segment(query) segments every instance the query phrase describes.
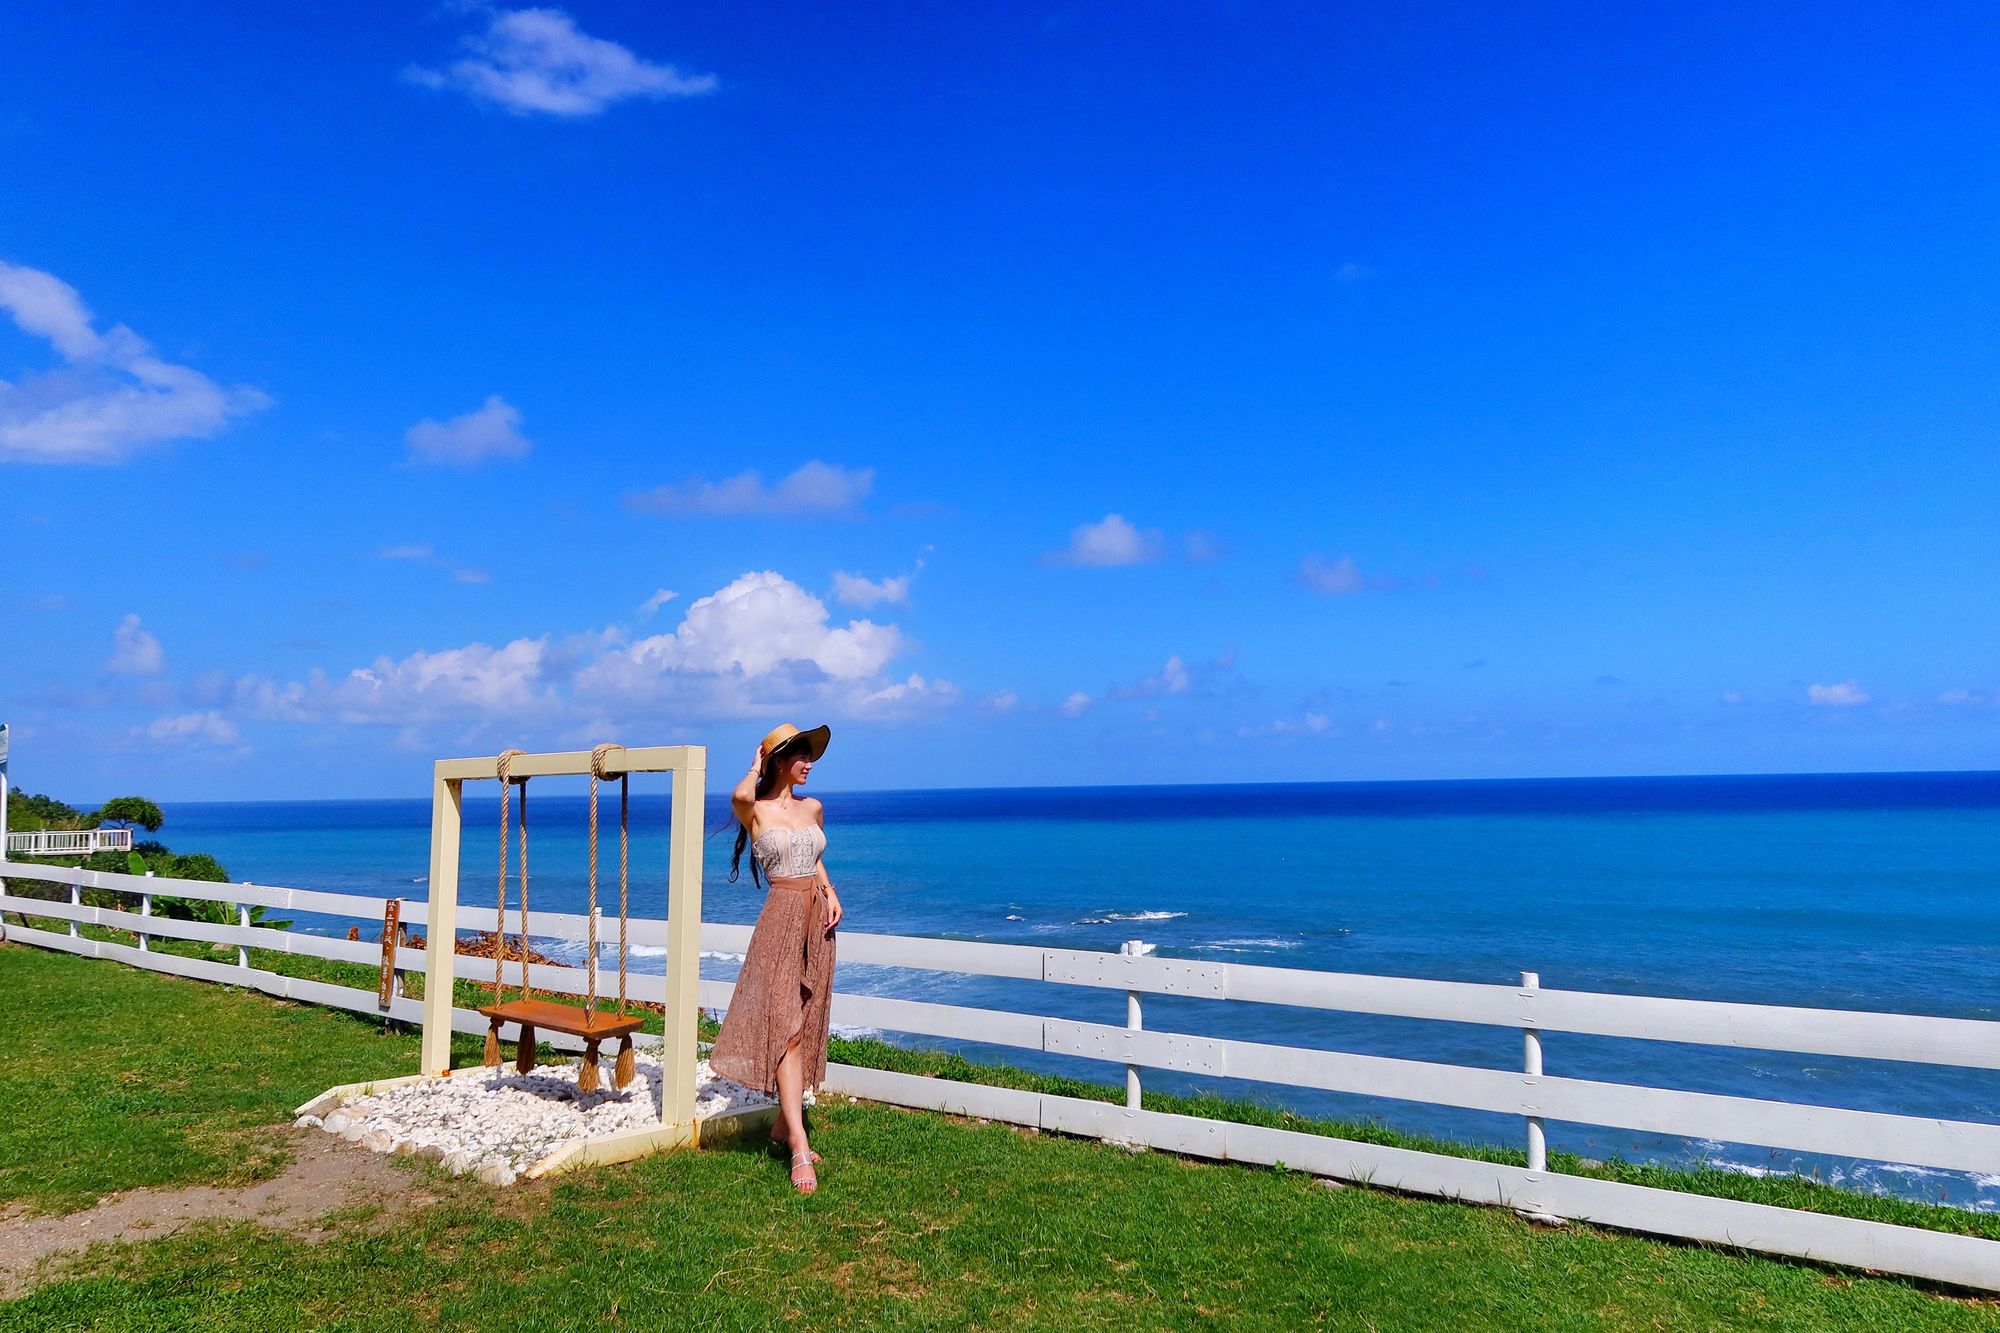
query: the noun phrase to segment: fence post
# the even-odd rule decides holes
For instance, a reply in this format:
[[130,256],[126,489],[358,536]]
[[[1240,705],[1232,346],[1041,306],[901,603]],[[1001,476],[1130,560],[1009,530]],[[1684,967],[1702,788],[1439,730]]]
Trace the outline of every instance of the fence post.
[[[1142,1092],[1140,1066],[1128,1062],[1126,1069],[1127,1107],[1134,1110],[1141,1109]],[[1127,1031],[1139,1031],[1143,1029],[1143,1017],[1140,991],[1128,989],[1126,993],[1127,1003]],[[1120,949],[1121,957],[1141,957],[1153,954],[1156,946],[1139,940],[1131,940],[1123,943]]]
[[[140,916],[148,918],[152,915],[152,895],[149,891],[141,893]],[[138,937],[138,947],[141,952],[150,952],[150,934],[142,931]],[[146,877],[150,878],[154,876],[155,872],[149,870],[144,872]]]
[[[238,902],[238,923],[240,928],[248,930],[252,922],[249,904]],[[247,942],[240,941],[237,950],[237,966],[244,971],[249,971],[249,962]],[[248,881],[244,884],[248,888]]]
[[[1546,1205],[1541,1178],[1547,1173],[1547,1152],[1543,1119],[1538,1114],[1525,1115],[1527,1134],[1527,1169],[1532,1174],[1528,1189],[1514,1201],[1516,1213],[1530,1220],[1552,1226],[1565,1226],[1565,1219],[1551,1212]],[[1540,1110],[1539,1088],[1543,1075],[1543,1057],[1539,1027],[1531,1021],[1523,1024],[1523,1089],[1525,1106],[1532,1110]],[[1539,973],[1523,971],[1519,993],[1524,1020],[1534,1016],[1534,1001],[1540,988]]]
[[[1526,1025],[1523,1030],[1525,1087],[1536,1087],[1543,1072],[1542,1046],[1538,1028]],[[1546,1141],[1542,1117],[1531,1115],[1526,1117],[1527,1139],[1527,1169],[1533,1172],[1546,1171]],[[1539,989],[1539,973],[1523,971],[1521,975],[1521,995],[1526,1007],[1531,1007],[1534,993]]]
[[[81,907],[81,891],[79,885],[73,884],[70,887],[70,900],[72,907]],[[72,917],[69,922],[68,934],[73,939],[80,938],[80,923],[76,918]]]

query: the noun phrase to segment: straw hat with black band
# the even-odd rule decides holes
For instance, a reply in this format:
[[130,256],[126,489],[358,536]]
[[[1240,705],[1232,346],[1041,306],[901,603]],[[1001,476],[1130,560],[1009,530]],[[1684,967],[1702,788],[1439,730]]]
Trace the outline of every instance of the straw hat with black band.
[[775,728],[764,737],[760,745],[760,753],[766,762],[782,747],[795,742],[803,741],[803,748],[810,760],[817,761],[823,754],[830,739],[830,728],[823,724],[812,729],[803,731],[787,722]]

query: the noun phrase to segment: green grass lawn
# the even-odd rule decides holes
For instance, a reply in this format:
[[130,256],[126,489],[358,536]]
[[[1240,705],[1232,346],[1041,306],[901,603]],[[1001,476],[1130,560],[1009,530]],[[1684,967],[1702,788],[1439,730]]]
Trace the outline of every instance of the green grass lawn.
[[[832,1098],[815,1115],[815,1144],[826,1156],[818,1195],[795,1196],[778,1162],[752,1151],[683,1152],[500,1193],[411,1170],[410,1179],[446,1201],[374,1226],[358,1220],[312,1244],[239,1223],[98,1251],[22,1299],[0,1305],[0,1329],[523,1328],[759,1328],[790,1324],[852,1327],[1550,1329],[1998,1329],[2000,1307],[1899,1283],[1592,1230],[1535,1228],[1505,1212],[1325,1186],[1302,1174],[1210,1164]],[[270,1152],[243,1159],[246,1130],[284,1120],[296,1104],[332,1084],[414,1068],[416,1040],[364,1019],[101,962],[12,946],[0,948],[0,994],[7,996],[9,1056],[0,1071],[0,1200],[39,1209],[73,1209],[116,1187],[243,1180],[280,1166]]]

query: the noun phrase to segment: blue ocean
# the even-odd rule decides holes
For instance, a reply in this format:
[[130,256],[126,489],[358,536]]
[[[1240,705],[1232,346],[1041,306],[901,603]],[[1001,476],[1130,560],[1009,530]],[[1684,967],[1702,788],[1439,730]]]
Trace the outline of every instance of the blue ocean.
[[[1550,987],[2000,1020],[2000,773],[1906,774],[827,792],[828,868],[841,891],[849,930],[1107,950],[1138,938],[1170,957],[1505,984],[1532,970]],[[1948,1118],[2000,1120],[2000,1073],[1553,1034],[1543,1040],[1547,1073]],[[429,806],[416,800],[173,804],[161,839],[220,857],[233,879],[372,895],[422,897],[428,868]],[[1520,1068],[1521,1037],[1504,1029],[1151,996],[1147,1027],[1501,1068]],[[1594,1157],[1710,1163],[1749,1173],[1803,1171],[1859,1187],[1985,1209],[2000,1208],[2000,1178],[1867,1163],[1580,1125],[1550,1124],[1550,1145]],[[843,964],[836,989],[1124,1023],[1123,993]],[[1197,1089],[1475,1141],[1519,1145],[1519,1119],[1408,1103],[1147,1071],[1148,1088]],[[585,903],[586,782],[538,778],[532,788],[534,907],[577,912]],[[633,784],[634,913],[664,917],[667,805],[663,779]],[[761,902],[747,868],[729,880],[733,827],[719,795],[706,810],[705,919],[752,923]],[[461,899],[492,902],[498,805],[467,795]],[[1123,1067],[1007,1049],[956,1046],[969,1055],[1119,1083]],[[728,979],[736,960],[710,957],[703,975]]]

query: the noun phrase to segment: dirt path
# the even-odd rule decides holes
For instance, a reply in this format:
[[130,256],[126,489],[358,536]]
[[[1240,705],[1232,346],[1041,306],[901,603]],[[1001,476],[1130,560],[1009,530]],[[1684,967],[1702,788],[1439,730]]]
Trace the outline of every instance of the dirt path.
[[422,1175],[392,1165],[386,1157],[354,1147],[322,1131],[285,1128],[271,1132],[292,1159],[284,1171],[270,1180],[238,1188],[200,1186],[126,1191],[107,1196],[91,1208],[61,1216],[31,1215],[17,1209],[0,1212],[0,1300],[20,1295],[31,1284],[37,1267],[46,1257],[104,1241],[122,1242],[163,1238],[193,1223],[212,1219],[247,1220],[309,1240],[333,1234],[322,1222],[330,1212],[370,1204],[381,1204],[384,1218],[440,1201],[442,1196],[425,1187]]

